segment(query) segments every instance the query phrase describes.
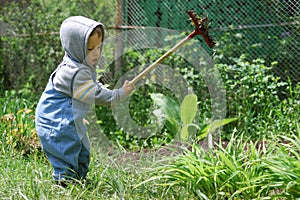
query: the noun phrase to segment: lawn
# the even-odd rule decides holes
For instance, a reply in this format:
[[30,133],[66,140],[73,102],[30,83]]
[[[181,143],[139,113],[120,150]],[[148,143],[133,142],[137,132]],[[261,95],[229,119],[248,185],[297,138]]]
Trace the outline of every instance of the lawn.
[[285,142],[279,144],[276,140],[263,143],[254,143],[236,135],[228,144],[217,146],[210,150],[205,150],[198,144],[184,145],[180,148],[174,149],[159,149],[156,153],[142,152],[138,153],[117,151],[109,154],[94,149],[92,153],[92,160],[88,177],[91,183],[79,183],[71,184],[64,188],[53,183],[51,176],[52,170],[48,162],[43,155],[38,153],[27,156],[13,153],[7,149],[2,149],[0,172],[0,194],[3,199],[294,199],[299,198],[300,194],[299,188],[300,184],[300,133],[292,138],[282,138]]

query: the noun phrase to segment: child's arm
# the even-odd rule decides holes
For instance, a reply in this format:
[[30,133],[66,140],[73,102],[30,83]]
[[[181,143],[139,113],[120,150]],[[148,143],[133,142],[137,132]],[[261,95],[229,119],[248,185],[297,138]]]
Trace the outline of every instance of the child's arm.
[[125,80],[125,81],[122,87],[124,89],[126,96],[129,96],[134,89],[134,86],[130,84],[128,80]]
[[72,95],[73,93],[73,98],[74,98],[78,100],[89,104],[104,105],[109,105],[117,103],[125,99],[133,90],[133,86],[129,85],[127,80],[124,84],[122,87],[123,88],[111,90],[105,87],[100,83],[93,80],[92,76],[88,70],[81,70],[75,75],[72,86],[73,90]]

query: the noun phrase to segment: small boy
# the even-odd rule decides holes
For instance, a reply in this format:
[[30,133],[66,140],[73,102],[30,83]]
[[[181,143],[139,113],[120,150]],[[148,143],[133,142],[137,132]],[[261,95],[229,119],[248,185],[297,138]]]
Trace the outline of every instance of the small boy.
[[88,169],[90,161],[90,144],[86,132],[86,127],[83,122],[84,118],[88,111],[91,104],[102,105],[108,105],[122,101],[135,89],[127,80],[120,89],[109,90],[96,80],[96,65],[101,54],[102,44],[104,37],[104,26],[100,23],[82,16],[74,16],[66,19],[62,24],[60,30],[60,37],[62,45],[65,51],[65,55],[62,61],[57,68],[51,75],[48,83],[40,99],[36,109],[36,130],[41,142],[42,147],[54,170],[53,175],[53,179],[58,183],[64,185],[66,181],[76,179],[80,180],[85,179]]

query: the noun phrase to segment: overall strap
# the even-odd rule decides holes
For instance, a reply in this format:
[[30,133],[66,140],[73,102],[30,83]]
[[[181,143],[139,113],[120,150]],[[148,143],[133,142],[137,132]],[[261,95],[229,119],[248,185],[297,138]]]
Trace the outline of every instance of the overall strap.
[[71,94],[73,98],[73,87],[74,79],[80,70],[79,68],[75,73],[72,78],[70,87],[71,89]]
[[54,70],[50,76],[50,78],[49,83],[50,81],[53,86],[53,80],[57,71],[63,66],[66,65],[66,62],[62,62],[62,64],[61,62],[55,70]]

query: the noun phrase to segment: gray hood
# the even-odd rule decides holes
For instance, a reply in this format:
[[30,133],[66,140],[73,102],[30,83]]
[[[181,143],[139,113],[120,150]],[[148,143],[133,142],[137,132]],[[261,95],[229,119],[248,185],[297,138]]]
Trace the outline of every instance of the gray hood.
[[60,29],[60,37],[62,45],[65,51],[67,56],[74,61],[86,64],[85,60],[87,57],[87,53],[88,39],[91,33],[96,26],[100,26],[102,31],[102,41],[104,38],[104,28],[103,24],[82,16],[72,16],[63,21],[63,22]]

